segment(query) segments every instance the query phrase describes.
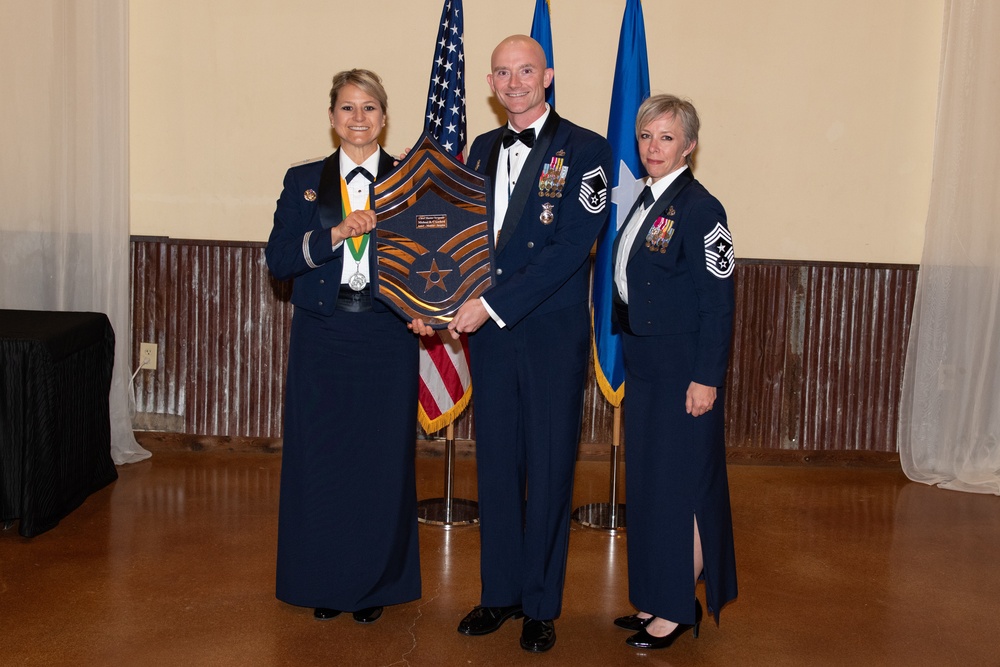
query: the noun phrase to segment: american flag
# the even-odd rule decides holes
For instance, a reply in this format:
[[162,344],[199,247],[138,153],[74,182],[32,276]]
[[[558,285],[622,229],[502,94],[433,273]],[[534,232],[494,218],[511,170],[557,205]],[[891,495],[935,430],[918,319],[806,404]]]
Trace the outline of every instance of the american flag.
[[[432,65],[425,119],[425,131],[458,159],[463,161],[467,135],[464,66],[464,32],[461,0],[445,0]],[[432,433],[452,423],[469,403],[472,389],[465,335],[458,340],[452,339],[450,332],[444,331],[433,337],[421,337],[419,405],[418,418],[425,432]]]
[[464,65],[464,33],[461,0],[446,0],[443,10],[435,49],[428,94],[428,100],[425,119],[425,130],[450,153],[462,160],[466,141],[466,119]]

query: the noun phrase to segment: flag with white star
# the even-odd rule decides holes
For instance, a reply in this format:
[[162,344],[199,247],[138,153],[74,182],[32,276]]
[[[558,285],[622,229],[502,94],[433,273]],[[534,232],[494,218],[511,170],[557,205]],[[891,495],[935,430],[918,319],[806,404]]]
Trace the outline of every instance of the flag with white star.
[[620,405],[624,395],[624,368],[620,334],[612,330],[614,258],[612,254],[615,238],[643,185],[638,179],[643,176],[634,129],[635,120],[639,106],[650,94],[647,54],[644,24],[640,0],[627,0],[621,28],[611,100],[609,127],[607,137],[612,148],[614,169],[611,175],[611,214],[599,237],[593,275],[593,315],[595,374],[603,395],[615,408]]
[[[463,163],[466,143],[466,114],[463,10],[461,0],[445,0],[433,57],[425,119],[425,132]],[[455,341],[448,332],[438,332],[436,336],[420,337],[420,385],[418,395],[418,419],[425,432],[433,433],[451,424],[461,413],[470,401],[472,389],[466,335]]]
[[464,63],[464,32],[461,0],[446,0],[442,13],[432,67],[425,118],[425,128],[428,134],[436,140],[449,152],[463,161],[463,154],[466,143],[466,112]]

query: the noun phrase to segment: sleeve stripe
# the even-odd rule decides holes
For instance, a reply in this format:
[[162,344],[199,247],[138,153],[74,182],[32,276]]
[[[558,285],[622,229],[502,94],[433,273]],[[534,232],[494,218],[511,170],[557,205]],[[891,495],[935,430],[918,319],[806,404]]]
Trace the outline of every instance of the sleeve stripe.
[[308,266],[314,269],[320,266],[314,263],[311,257],[309,246],[310,239],[313,232],[312,230],[304,234],[302,245],[303,256]]

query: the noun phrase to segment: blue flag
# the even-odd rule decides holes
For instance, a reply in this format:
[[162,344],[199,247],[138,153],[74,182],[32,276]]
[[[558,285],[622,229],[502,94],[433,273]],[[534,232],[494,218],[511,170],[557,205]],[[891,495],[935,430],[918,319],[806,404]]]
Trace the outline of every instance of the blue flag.
[[599,238],[593,276],[593,318],[595,367],[597,382],[605,397],[613,406],[618,407],[624,396],[624,371],[620,333],[612,332],[614,258],[612,252],[615,239],[637,195],[641,191],[643,172],[639,158],[634,126],[639,106],[650,94],[645,32],[640,0],[627,0],[620,35],[611,101],[609,125],[607,136],[613,151],[612,201],[609,219]]
[[[554,68],[551,28],[548,0],[536,0],[530,36],[541,45],[546,57],[548,68]],[[546,101],[553,109],[555,106],[555,79],[546,90]]]

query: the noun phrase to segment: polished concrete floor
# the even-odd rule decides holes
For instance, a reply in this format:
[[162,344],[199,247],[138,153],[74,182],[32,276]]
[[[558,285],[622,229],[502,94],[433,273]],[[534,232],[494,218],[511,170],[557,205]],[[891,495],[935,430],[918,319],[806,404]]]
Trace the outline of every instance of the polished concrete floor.
[[[897,469],[734,465],[730,467],[740,589],[739,599],[723,610],[721,627],[706,621],[698,640],[687,634],[668,650],[640,652],[623,644],[629,633],[610,624],[615,616],[631,612],[626,593],[626,535],[573,526],[563,615],[557,622],[558,644],[545,655],[526,654],[517,645],[521,622],[513,620],[493,635],[471,638],[457,634],[454,627],[478,599],[478,528],[420,526],[423,596],[419,601],[391,608],[372,626],[360,626],[345,615],[324,623],[313,620],[311,610],[282,605],[273,596],[276,525],[280,459],[277,454],[161,451],[150,460],[120,468],[120,480],[92,496],[53,530],[30,540],[17,536],[16,528],[0,533],[0,665],[179,665],[604,665],[1000,665],[1000,498],[947,491],[908,482]],[[576,495],[579,504],[607,499],[608,463],[582,460],[578,467]],[[441,495],[442,459],[418,459],[420,498]],[[474,499],[473,461],[458,460],[457,496]]]

